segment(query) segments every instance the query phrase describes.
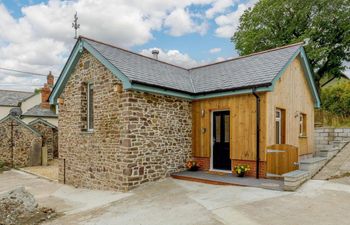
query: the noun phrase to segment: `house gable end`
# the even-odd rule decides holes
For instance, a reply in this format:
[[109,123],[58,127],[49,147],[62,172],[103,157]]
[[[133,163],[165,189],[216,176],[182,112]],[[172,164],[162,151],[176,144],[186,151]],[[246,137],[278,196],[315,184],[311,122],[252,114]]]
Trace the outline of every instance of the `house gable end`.
[[129,89],[131,86],[131,84],[127,77],[117,68],[114,66],[104,57],[95,49],[88,43],[82,39],[79,39],[75,45],[69,58],[66,64],[63,69],[61,74],[56,84],[53,89],[51,94],[49,98],[50,104],[56,104],[58,98],[62,92],[72,72],[76,66],[82,54],[84,49],[88,51],[91,54],[101,63],[108,69],[122,82],[124,89]]
[[4,121],[12,119],[13,120],[17,122],[18,122],[18,124],[25,128],[29,130],[34,134],[39,137],[42,137],[42,135],[37,131],[16,117],[11,115],[9,115],[4,118],[0,120],[0,123],[4,122]]
[[320,99],[314,80],[310,64],[309,63],[305,52],[303,47],[300,47],[298,51],[295,52],[295,53],[286,64],[274,79],[273,78],[272,85],[270,91],[274,91],[277,82],[285,72],[287,69],[296,58],[299,54],[301,59],[301,60],[306,80],[307,80],[308,86],[311,92],[314,99],[314,104],[315,108],[319,108],[320,106]]

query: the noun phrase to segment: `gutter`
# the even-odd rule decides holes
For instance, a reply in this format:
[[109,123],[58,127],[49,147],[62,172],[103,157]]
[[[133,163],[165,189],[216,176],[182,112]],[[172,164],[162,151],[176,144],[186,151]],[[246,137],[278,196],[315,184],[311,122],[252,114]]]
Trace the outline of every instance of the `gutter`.
[[256,88],[255,86],[252,90],[252,94],[255,96],[256,100],[256,179],[259,179],[260,163],[260,96],[256,94]]

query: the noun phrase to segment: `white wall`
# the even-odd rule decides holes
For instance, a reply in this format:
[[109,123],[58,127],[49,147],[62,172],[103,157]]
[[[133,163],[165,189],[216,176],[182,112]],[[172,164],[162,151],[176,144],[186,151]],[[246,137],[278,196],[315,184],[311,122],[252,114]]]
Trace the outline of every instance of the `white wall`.
[[5,106],[0,106],[0,120],[8,115],[10,111],[13,107]]
[[41,95],[42,94],[38,93],[33,96],[29,98],[23,102],[21,104],[22,113],[24,113],[28,111],[28,109],[32,108],[32,107],[41,103]]

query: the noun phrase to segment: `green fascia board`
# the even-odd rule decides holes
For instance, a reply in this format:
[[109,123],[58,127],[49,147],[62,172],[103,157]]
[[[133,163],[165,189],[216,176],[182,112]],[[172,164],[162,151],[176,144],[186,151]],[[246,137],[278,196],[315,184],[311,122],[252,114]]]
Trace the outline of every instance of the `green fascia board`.
[[320,108],[321,102],[319,94],[317,90],[316,85],[314,79],[313,72],[312,72],[310,64],[306,54],[304,48],[301,48],[301,56],[304,68],[307,72],[307,80],[310,87],[311,87],[312,93],[315,99],[315,106],[316,108]]
[[62,92],[72,72],[80,58],[84,48],[97,59],[108,69],[122,82],[124,88],[127,89],[131,87],[131,84],[127,77],[117,68],[88,43],[80,38],[73,49],[71,56],[68,60],[63,70],[57,83],[54,88],[50,97],[50,104],[56,104],[57,99]]
[[115,66],[107,59],[101,54],[93,47],[87,42],[83,40],[82,39],[83,45],[83,47],[91,54],[95,57],[109,70],[121,81],[124,88],[127,89],[131,87],[131,83],[126,75],[124,74]]
[[83,50],[81,40],[79,40],[75,45],[70,56],[59,77],[59,78],[52,91],[52,93],[49,98],[50,104],[55,104],[57,103],[57,99],[62,92],[66,83],[68,82],[69,76],[73,70],[78,61],[79,60]]
[[188,94],[181,92],[174,91],[157,87],[153,87],[145,85],[139,84],[131,84],[131,86],[123,89],[128,90],[130,90],[146,92],[163,95],[167,95],[177,97],[184,99],[188,99],[189,100],[193,99],[193,96],[190,94]]
[[[204,99],[221,97],[228,96],[244,94],[250,94],[254,91],[251,88],[247,89],[238,90],[213,93],[196,95],[188,94],[184,93],[161,88],[157,87],[153,87],[145,85],[139,84],[132,84],[129,90],[132,90],[146,92],[163,95],[173,96],[176,97],[189,100],[197,100]],[[271,87],[261,87],[256,89],[257,92],[264,92],[271,91]]]
[[[213,93],[198,95],[193,96],[192,100],[198,100],[210,98],[214,98],[221,97],[237,95],[245,94],[249,94],[253,93],[253,89],[251,88],[247,89],[246,89],[231,91],[221,92]],[[256,88],[256,92],[268,92],[272,91],[271,86],[267,87],[262,87]]]
[[[177,97],[189,100],[196,100],[228,96],[232,95],[247,94],[252,93],[252,88],[239,90],[204,94],[190,94],[172,90],[169,90],[165,88],[154,87],[140,84],[131,83],[125,74],[124,74],[115,66],[87,42],[80,38],[74,47],[71,55],[66,64],[57,83],[54,88],[50,97],[50,103],[55,105],[59,95],[61,94],[68,80],[70,75],[80,58],[84,48],[95,57],[121,81],[124,89],[127,90],[133,90]],[[274,79],[271,86],[267,87],[261,87],[256,89],[257,92],[272,92],[274,89],[277,81],[284,73],[293,60],[300,54],[302,59],[307,76],[308,83],[312,91],[313,96],[315,99],[315,107],[320,107],[320,102],[319,97],[312,75],[309,63],[303,47],[300,47],[293,55]]]
[[305,52],[303,47],[300,47],[293,55],[288,61],[286,64],[278,74],[273,80],[272,82],[271,91],[273,91],[275,87],[276,83],[281,77],[285,72],[288,67],[289,66],[290,66],[292,62],[299,54],[301,55],[302,63],[303,66],[307,76],[306,77],[308,83],[311,90],[311,92],[314,98],[315,103],[314,104],[315,108],[319,108],[320,106],[320,100],[316,87],[311,70],[310,64],[309,63]]

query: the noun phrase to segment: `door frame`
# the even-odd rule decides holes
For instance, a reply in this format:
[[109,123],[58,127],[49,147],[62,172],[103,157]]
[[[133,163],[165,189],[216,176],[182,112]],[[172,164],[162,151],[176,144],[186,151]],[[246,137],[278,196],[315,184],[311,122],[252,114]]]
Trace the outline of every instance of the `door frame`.
[[213,127],[214,121],[214,112],[223,112],[228,111],[230,116],[230,122],[229,126],[230,134],[230,142],[229,147],[231,152],[231,113],[230,109],[219,109],[215,110],[211,110],[210,113],[210,134],[210,166],[209,171],[220,172],[228,173],[232,173],[232,167],[231,170],[226,170],[214,169],[213,166],[213,157],[214,143],[213,139],[214,125]]

